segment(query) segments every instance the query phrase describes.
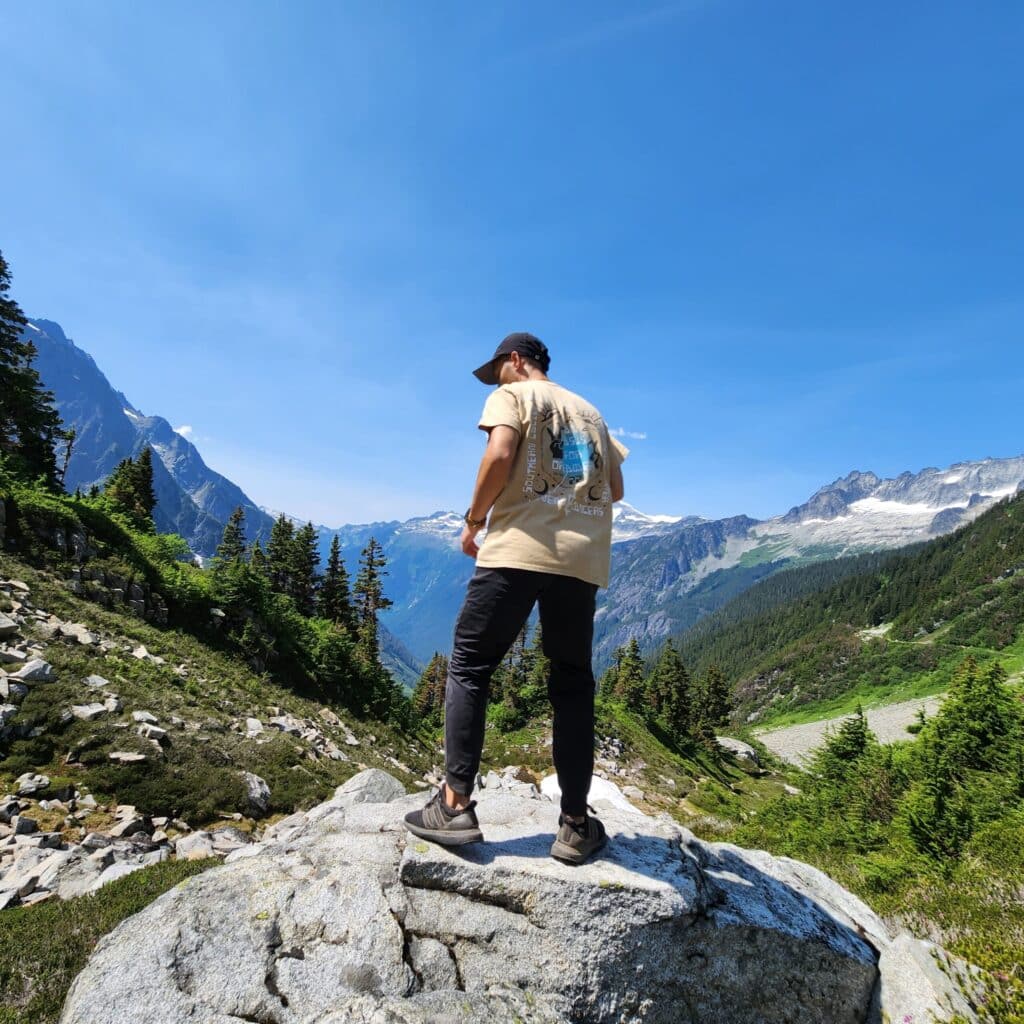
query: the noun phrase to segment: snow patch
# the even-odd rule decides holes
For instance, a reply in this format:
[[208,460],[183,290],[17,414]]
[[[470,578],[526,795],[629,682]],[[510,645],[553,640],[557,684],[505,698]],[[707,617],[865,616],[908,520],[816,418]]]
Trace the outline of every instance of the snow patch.
[[898,516],[931,515],[945,508],[944,505],[934,506],[924,503],[907,503],[888,500],[872,497],[868,497],[852,503],[848,506],[851,511],[858,514],[880,514]]

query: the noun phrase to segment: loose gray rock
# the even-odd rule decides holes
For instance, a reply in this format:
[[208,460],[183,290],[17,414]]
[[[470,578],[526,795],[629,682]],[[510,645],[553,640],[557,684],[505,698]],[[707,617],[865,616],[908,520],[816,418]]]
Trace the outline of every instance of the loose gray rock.
[[15,783],[15,793],[19,796],[30,796],[36,793],[46,790],[50,784],[49,776],[27,772],[18,777]]
[[109,759],[122,764],[130,764],[139,763],[147,760],[147,755],[142,753],[121,751],[112,751],[107,754]]
[[261,816],[268,813],[270,806],[271,792],[268,784],[261,777],[249,772],[243,772],[242,776],[246,787],[246,798],[249,811],[255,816]]
[[141,832],[147,834],[151,833],[153,828],[151,819],[144,815],[133,814],[127,816],[115,826],[109,830],[109,834],[115,838],[127,837]]
[[760,759],[756,749],[749,744],[731,737],[719,736],[715,738],[718,745],[736,756],[738,760],[747,762],[754,767],[760,767]]
[[858,1024],[871,1020],[886,985],[884,951],[894,944],[883,923],[860,901],[808,865],[723,844],[704,843],[674,824],[597,802],[611,839],[605,850],[583,866],[568,866],[548,856],[559,813],[556,803],[503,790],[480,791],[478,810],[486,842],[448,849],[418,840],[404,829],[401,816],[424,801],[423,793],[389,799],[401,787],[371,770],[353,778],[326,803],[300,816],[271,840],[232,852],[225,864],[175,886],[101,940],[67,996],[61,1024],[160,1024],[171,1019],[233,1024],[241,1020],[328,1024],[466,1021],[592,1022],[596,1024],[802,1024],[806,1021]]
[[51,664],[39,658],[32,658],[17,671],[11,674],[10,678],[25,682],[52,682],[55,678],[55,674]]
[[91,885],[89,891],[96,891],[108,884],[148,865],[140,859],[129,861],[116,861],[103,869]]
[[134,721],[139,723],[158,724],[158,718],[150,712],[145,710],[132,711],[132,717]]
[[96,644],[99,638],[84,625],[77,623],[65,623],[58,627],[59,635],[76,641],[83,646],[91,646]]
[[302,729],[302,724],[290,716],[274,716],[269,719],[269,724],[274,727],[287,734],[297,736],[301,735]]
[[84,681],[87,686],[91,688],[109,688],[111,685],[108,680],[101,676],[96,674],[90,674]]
[[252,836],[234,827],[226,826],[214,830],[210,835],[210,839],[214,853],[219,856],[224,856],[253,843]]
[[405,791],[401,783],[391,775],[379,769],[368,769],[358,773],[336,789],[335,800],[343,798],[347,804],[368,803],[386,803],[404,797]]
[[91,721],[108,714],[108,710],[104,703],[92,703],[84,705],[72,705],[71,712],[76,718],[88,721]]
[[18,624],[4,613],[0,613],[0,637],[7,637],[18,633]]
[[211,857],[215,855],[213,844],[209,833],[201,830],[179,838],[174,842],[175,853],[178,858],[191,860]]

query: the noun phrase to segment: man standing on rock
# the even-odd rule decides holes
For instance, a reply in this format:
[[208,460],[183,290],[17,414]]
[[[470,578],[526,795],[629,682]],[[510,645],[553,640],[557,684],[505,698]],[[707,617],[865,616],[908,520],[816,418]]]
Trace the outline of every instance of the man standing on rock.
[[[593,622],[597,589],[608,585],[613,505],[624,493],[621,465],[629,451],[613,436],[594,405],[546,377],[551,362],[547,347],[532,334],[521,332],[506,336],[491,359],[473,372],[482,383],[499,386],[487,399],[478,426],[489,434],[461,539],[463,551],[478,563],[457,621],[445,695],[446,778],[424,807],[405,816],[406,827],[416,835],[448,846],[483,840],[471,795],[481,759],[490,679],[526,622],[535,603],[539,603],[543,650],[550,663],[548,691],[553,707],[553,759],[561,792],[561,815],[551,855],[578,864],[606,843],[605,829],[586,802],[593,770],[595,682],[592,669]],[[487,525],[487,534],[479,547],[475,536]]]

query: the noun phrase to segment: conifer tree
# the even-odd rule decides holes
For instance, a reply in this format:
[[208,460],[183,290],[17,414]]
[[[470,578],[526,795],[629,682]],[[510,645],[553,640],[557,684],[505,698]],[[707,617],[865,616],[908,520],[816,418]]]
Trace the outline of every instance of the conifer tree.
[[535,628],[531,643],[526,652],[526,681],[522,695],[522,703],[524,711],[528,716],[539,714],[548,707],[548,683],[550,672],[550,661],[544,653],[542,629],[539,621]]
[[[75,441],[77,437],[77,430],[73,427],[58,432],[59,438],[64,441],[64,447],[57,473],[57,484],[59,489],[63,490],[66,477]],[[76,487],[76,496],[80,496],[78,487]]]
[[505,702],[506,696],[510,688],[509,684],[510,668],[507,654],[496,668],[491,677],[488,693],[488,704],[500,704]]
[[616,672],[615,689],[615,697],[622,702],[631,711],[641,714],[645,711],[644,702],[645,695],[644,676],[644,666],[637,638],[633,636],[625,647]]
[[336,533],[332,539],[328,560],[319,595],[319,613],[322,617],[341,625],[354,637],[358,630],[351,598],[349,577],[341,554],[339,537]]
[[28,479],[42,478],[48,487],[56,490],[58,483],[55,444],[59,437],[64,436],[52,393],[43,388],[37,371],[33,365],[38,350],[23,334],[28,323],[17,303],[9,297],[10,273],[6,262],[0,252],[0,454],[7,458],[13,471]]
[[147,518],[152,521],[157,501],[154,488],[154,478],[152,458],[152,448],[147,444],[137,456],[135,474],[137,499]]
[[216,556],[224,562],[239,561],[245,558],[246,548],[244,529],[244,510],[241,506],[237,506],[232,513],[224,529],[221,541],[216,551]]
[[446,683],[449,665],[449,659],[440,652],[436,652],[422,674],[414,690],[412,697],[413,705],[421,720],[432,725],[440,725],[445,698]]
[[652,707],[662,719],[669,733],[678,743],[689,735],[692,723],[690,702],[692,698],[690,677],[678,653],[669,639],[663,647],[651,676],[649,692]]
[[383,577],[388,574],[385,568],[386,562],[381,545],[372,536],[360,555],[359,570],[353,590],[358,624],[358,643],[365,659],[371,664],[379,661],[379,625],[377,616],[380,611],[392,606],[392,601],[383,594]]
[[618,674],[625,651],[624,646],[619,646],[614,649],[611,664],[602,675],[598,683],[598,695],[607,699],[614,699],[617,690]]
[[266,552],[267,567],[272,589],[280,593],[290,594],[292,586],[291,576],[294,566],[294,525],[285,514],[281,513],[273,525]]
[[128,518],[134,528],[142,532],[151,533],[155,532],[153,517],[155,502],[152,480],[151,450],[147,445],[135,459],[128,457],[120,461],[104,485],[104,494],[113,508]]
[[728,682],[724,674],[716,664],[712,664],[694,687],[692,728],[693,734],[706,740],[713,739],[716,730],[727,724],[731,707],[731,696]]
[[259,540],[258,538],[253,544],[250,555],[250,566],[253,572],[260,577],[267,578],[268,574],[267,559]]
[[295,532],[292,550],[291,594],[299,611],[305,616],[313,616],[316,611],[317,590],[320,578],[318,571],[319,564],[318,536],[313,523],[309,522]]
[[521,710],[523,692],[529,675],[530,667],[530,654],[527,643],[527,625],[523,624],[506,656],[505,662],[507,666],[504,693],[504,702],[510,707],[516,710]]

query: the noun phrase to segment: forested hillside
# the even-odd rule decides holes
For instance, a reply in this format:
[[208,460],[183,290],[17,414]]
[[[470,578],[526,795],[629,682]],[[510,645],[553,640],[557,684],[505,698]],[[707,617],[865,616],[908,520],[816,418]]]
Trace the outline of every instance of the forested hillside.
[[954,661],[968,649],[983,662],[1015,643],[1024,614],[1024,496],[1020,493],[1002,500],[974,521],[943,537],[889,554],[876,553],[785,571],[759,583],[678,638],[680,654],[693,671],[716,663],[732,681],[738,714],[744,719],[758,721],[855,691],[878,695],[902,693],[912,681],[921,693],[925,674],[932,691],[945,687]]

